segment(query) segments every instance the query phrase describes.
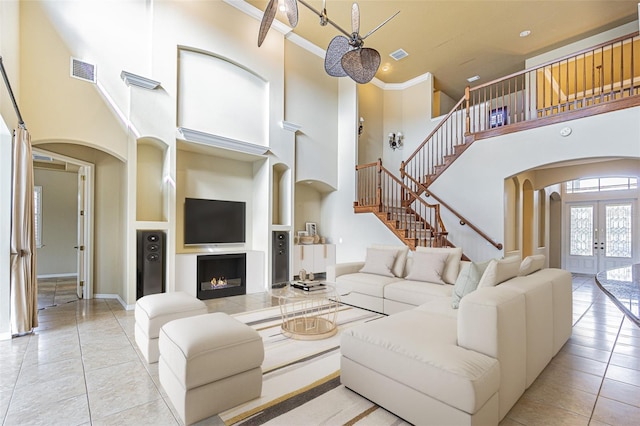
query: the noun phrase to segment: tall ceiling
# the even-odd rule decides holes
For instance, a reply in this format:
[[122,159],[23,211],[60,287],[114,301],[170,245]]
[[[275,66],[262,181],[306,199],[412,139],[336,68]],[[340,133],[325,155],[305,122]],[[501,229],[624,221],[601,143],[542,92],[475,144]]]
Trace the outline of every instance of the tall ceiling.
[[[507,0],[497,1],[475,0],[411,0],[405,1],[359,0],[360,17],[360,35],[365,34],[396,12],[401,12],[384,26],[365,40],[365,46],[377,49],[383,60],[375,77],[385,83],[402,83],[429,72],[435,76],[436,87],[456,100],[461,98],[468,83],[467,78],[478,75],[481,79],[471,85],[481,84],[523,69],[525,59],[554,48],[638,19],[638,0]],[[340,33],[330,25],[320,27],[318,16],[298,2],[299,23],[293,32],[325,50],[332,38]],[[327,16],[345,30],[351,32],[351,8],[353,0],[326,0]],[[401,47],[410,55],[398,62],[388,55]],[[246,0],[263,12],[268,2],[263,0]],[[306,0],[315,10],[322,10],[322,0]],[[287,17],[280,11],[275,18],[288,25]],[[528,37],[519,37],[523,30],[532,31]]]

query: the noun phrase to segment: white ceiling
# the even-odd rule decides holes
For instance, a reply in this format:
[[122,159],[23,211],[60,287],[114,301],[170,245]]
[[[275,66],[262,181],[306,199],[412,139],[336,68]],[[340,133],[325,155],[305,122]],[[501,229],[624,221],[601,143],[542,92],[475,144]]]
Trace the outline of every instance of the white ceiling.
[[[381,54],[382,64],[375,77],[386,83],[402,83],[429,72],[435,76],[437,87],[456,100],[461,98],[468,83],[467,78],[476,75],[482,77],[472,85],[484,83],[523,69],[525,59],[551,49],[638,19],[638,0],[507,0],[497,1],[475,0],[470,1],[456,0],[439,1],[425,0],[392,1],[370,0],[359,0],[361,34],[365,34],[394,13],[400,11],[399,15],[365,40],[365,46],[375,48]],[[299,23],[294,32],[325,50],[332,38],[340,33],[331,26],[320,27],[318,16],[299,3]],[[327,16],[348,32],[351,28],[351,6],[353,2],[349,0],[326,0]],[[397,62],[388,55],[400,48],[406,50],[410,56]],[[246,0],[263,11],[268,2],[264,0]],[[322,0],[306,0],[316,10],[322,10]],[[525,38],[518,36],[522,30],[531,30],[531,35]],[[279,14],[275,18],[287,24],[286,16]],[[389,70],[382,71],[386,64]]]

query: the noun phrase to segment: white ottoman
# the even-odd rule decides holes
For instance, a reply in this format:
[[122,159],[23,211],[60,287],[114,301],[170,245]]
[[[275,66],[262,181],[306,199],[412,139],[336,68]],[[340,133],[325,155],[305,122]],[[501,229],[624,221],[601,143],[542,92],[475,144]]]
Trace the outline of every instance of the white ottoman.
[[173,292],[169,293],[162,293],[144,296],[136,301],[135,312],[135,339],[136,343],[146,360],[148,364],[158,362],[159,353],[158,348],[158,339],[161,327],[168,322],[177,319],[209,313],[206,304],[202,301],[184,292]]
[[185,424],[190,424],[211,416],[260,396],[262,389],[262,371],[260,366],[264,358],[264,349],[261,336],[252,328],[224,313],[214,313],[170,321],[161,328],[159,340],[159,376],[161,384],[179,415]]

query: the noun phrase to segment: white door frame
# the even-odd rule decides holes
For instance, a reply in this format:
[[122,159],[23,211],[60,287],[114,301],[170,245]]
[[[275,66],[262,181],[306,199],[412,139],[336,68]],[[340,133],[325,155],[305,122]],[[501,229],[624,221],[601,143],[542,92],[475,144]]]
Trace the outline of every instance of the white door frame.
[[94,252],[93,237],[94,207],[94,186],[95,166],[94,164],[56,153],[35,146],[31,149],[33,153],[50,157],[56,160],[63,161],[83,168],[85,172],[85,191],[84,198],[86,207],[83,218],[85,231],[84,236],[85,247],[84,254],[84,284],[82,292],[83,298],[88,299],[93,298],[93,250]]

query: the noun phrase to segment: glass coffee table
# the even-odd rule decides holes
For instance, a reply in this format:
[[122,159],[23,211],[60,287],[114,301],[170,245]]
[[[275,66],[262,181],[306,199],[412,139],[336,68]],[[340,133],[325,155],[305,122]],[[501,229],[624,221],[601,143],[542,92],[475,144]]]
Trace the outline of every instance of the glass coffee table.
[[337,333],[337,316],[339,303],[339,296],[334,285],[321,282],[303,282],[309,285],[310,291],[294,287],[297,282],[291,282],[278,287],[274,286],[269,293],[278,299],[282,320],[282,333],[288,337],[300,340],[316,340],[328,338]]

